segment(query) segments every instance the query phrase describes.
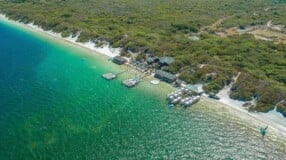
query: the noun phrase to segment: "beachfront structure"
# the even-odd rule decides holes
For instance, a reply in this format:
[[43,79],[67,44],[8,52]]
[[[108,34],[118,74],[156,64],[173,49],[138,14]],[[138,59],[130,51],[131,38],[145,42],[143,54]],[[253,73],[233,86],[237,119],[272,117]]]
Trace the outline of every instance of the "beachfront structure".
[[197,94],[201,95],[203,92],[203,90],[197,86],[195,85],[187,84],[189,85],[187,85],[184,87],[191,91]]
[[165,71],[161,70],[156,70],[155,75],[156,78],[163,80],[169,83],[174,83],[172,82],[176,81],[177,77],[175,75]]
[[102,75],[102,77],[108,80],[111,80],[116,78],[116,75],[112,73],[106,73]]
[[178,87],[182,87],[186,85],[186,82],[182,80],[178,79],[175,81],[175,86]]
[[115,56],[112,61],[117,64],[120,65],[121,65],[127,62],[127,60],[120,56]]
[[150,64],[155,63],[159,61],[159,58],[155,56],[148,55],[147,57],[146,55],[146,60],[148,64]]
[[174,62],[174,58],[170,57],[160,57],[159,59],[159,63],[161,66],[168,65],[172,64]]
[[133,68],[143,73],[150,73],[151,71],[150,66],[148,66],[145,62],[137,61],[130,61],[128,65]]
[[211,92],[210,92],[208,97],[211,98],[218,100],[220,100],[220,96],[219,98],[215,93]]

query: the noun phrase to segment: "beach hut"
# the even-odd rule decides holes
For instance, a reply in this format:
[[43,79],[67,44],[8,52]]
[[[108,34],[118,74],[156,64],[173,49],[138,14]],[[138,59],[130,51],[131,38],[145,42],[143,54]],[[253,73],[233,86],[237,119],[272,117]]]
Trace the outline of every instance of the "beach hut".
[[159,58],[158,57],[151,54],[146,54],[146,62],[149,64],[155,63],[159,61]]
[[169,83],[174,83],[172,82],[176,81],[177,77],[175,75],[165,71],[161,70],[156,70],[155,75],[156,78],[160,79]]
[[178,87],[185,86],[186,84],[187,83],[179,79],[178,78],[175,82],[175,85]]
[[115,56],[112,61],[117,64],[120,65],[121,65],[127,62],[127,60],[120,56]]
[[188,84],[188,85],[185,86],[187,87],[184,87],[191,91],[197,94],[201,95],[203,92],[203,90],[199,87],[195,85]]
[[150,64],[158,62],[159,58],[155,56],[148,55],[147,57],[146,55],[146,60],[148,64]]
[[162,66],[164,66],[172,64],[174,62],[174,58],[170,57],[160,57],[159,60],[159,64]]

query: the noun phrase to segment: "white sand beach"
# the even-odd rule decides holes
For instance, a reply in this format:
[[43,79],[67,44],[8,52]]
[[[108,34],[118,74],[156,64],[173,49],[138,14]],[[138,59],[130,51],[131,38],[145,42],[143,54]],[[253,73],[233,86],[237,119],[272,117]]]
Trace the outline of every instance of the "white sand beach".
[[119,55],[121,51],[121,49],[119,48],[112,48],[107,42],[103,45],[100,47],[96,47],[96,45],[94,42],[90,41],[85,43],[77,42],[78,35],[74,37],[70,36],[65,38],[61,36],[61,33],[56,33],[52,31],[46,31],[44,30],[40,27],[32,23],[26,24],[10,20],[5,16],[6,15],[0,14],[0,20],[9,21],[9,23],[12,23],[21,27],[23,27],[32,31],[35,31],[43,33],[49,36],[51,36],[74,44],[82,47],[96,52],[107,56],[110,57],[114,57]]
[[217,101],[221,103],[222,103],[228,106],[230,107],[228,108],[234,109],[240,112],[241,114],[241,116],[246,115],[247,115],[254,118],[262,124],[266,125],[275,130],[279,130],[283,132],[281,133],[286,135],[286,118],[280,113],[275,110],[273,110],[267,113],[251,112],[248,111],[247,108],[243,107],[244,101],[235,100],[230,98],[229,96],[231,85],[228,86],[226,86],[216,95],[221,99]]

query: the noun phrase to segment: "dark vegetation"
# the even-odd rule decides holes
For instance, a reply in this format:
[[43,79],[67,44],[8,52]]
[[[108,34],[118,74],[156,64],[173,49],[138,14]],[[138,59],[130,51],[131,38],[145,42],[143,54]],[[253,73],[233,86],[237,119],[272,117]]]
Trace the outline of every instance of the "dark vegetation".
[[284,117],[286,117],[286,101],[285,101],[282,103],[277,105],[277,111],[283,114]]
[[[214,35],[212,31],[200,35],[200,40],[196,41],[192,40],[190,36],[199,32],[202,27],[211,25],[219,19],[229,16],[221,25],[222,28],[238,27],[242,29],[248,26],[264,24],[271,19],[274,24],[286,25],[286,6],[284,0],[188,0],[181,1],[165,0],[50,0],[43,1],[27,0],[0,1],[0,11],[6,14],[9,18],[27,23],[33,22],[47,30],[51,30],[62,33],[62,36],[74,35],[79,32],[81,33],[78,41],[98,40],[107,41],[114,47],[123,47],[123,53],[129,53],[126,51],[141,52],[139,56],[144,57],[144,53],[151,53],[159,56],[164,55],[174,57],[176,61],[165,70],[172,72],[181,73],[180,78],[190,83],[205,82],[204,90],[208,92],[217,92],[225,85],[229,84],[237,73],[241,71],[241,75],[232,89],[231,98],[245,100],[257,99],[257,105],[250,110],[266,112],[273,109],[278,102],[286,98],[286,46],[257,40],[251,35],[240,35],[223,38]],[[278,110],[286,115],[286,104],[282,103],[277,106]]]

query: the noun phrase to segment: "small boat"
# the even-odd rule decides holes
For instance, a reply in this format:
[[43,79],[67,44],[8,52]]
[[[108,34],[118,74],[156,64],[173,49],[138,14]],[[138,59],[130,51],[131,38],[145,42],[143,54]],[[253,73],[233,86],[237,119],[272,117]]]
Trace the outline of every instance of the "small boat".
[[213,99],[220,100],[220,97],[219,97],[214,93],[211,92],[211,94],[210,92],[208,97]]
[[172,103],[170,104],[175,104],[179,103],[182,98],[183,97],[178,97],[170,102]]
[[133,78],[129,78],[129,79],[122,81],[122,84],[130,88],[133,87],[139,83],[139,81],[138,80]]
[[158,85],[160,83],[159,80],[152,80],[150,83],[154,85]]
[[171,101],[172,100],[176,98],[174,95],[172,95],[167,98],[167,99]]
[[185,99],[182,99],[180,103],[183,104],[189,99],[183,98]]

